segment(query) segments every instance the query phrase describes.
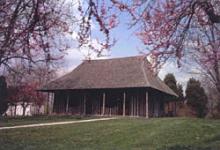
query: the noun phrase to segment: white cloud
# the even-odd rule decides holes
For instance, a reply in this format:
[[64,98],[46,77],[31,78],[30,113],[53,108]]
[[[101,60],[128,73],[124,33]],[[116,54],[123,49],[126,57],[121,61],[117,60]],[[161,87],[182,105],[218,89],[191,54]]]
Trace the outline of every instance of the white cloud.
[[[61,76],[71,71],[81,63],[82,63],[82,61],[90,58],[91,59],[104,59],[108,58],[108,51],[104,51],[103,54],[105,54],[101,57],[98,57],[96,52],[95,52],[88,47],[89,46],[84,46],[81,48],[77,48],[76,46],[72,45],[66,52],[66,53],[64,57],[64,63],[62,67],[59,70],[57,74],[59,75],[57,76]],[[93,45],[98,48],[100,48],[100,46],[96,40],[91,40],[95,43]]]
[[190,73],[192,71],[187,72],[183,69],[185,69],[183,65],[182,67],[184,68],[178,68],[175,63],[176,62],[167,62],[160,71],[159,73],[159,77],[163,80],[164,78],[167,73],[173,73],[178,83],[182,84],[184,90],[186,87],[187,82],[190,78],[195,77],[193,78],[198,78],[198,75],[197,75]]
[[[90,40],[89,44],[86,45],[80,48],[78,48],[78,41],[77,41],[79,29],[75,24],[70,25],[70,27],[72,31],[71,34],[67,33],[66,32],[65,37],[62,38],[62,42],[66,42],[64,43],[67,44],[69,48],[65,51],[64,62],[58,72],[57,72],[59,77],[71,71],[77,66],[84,60],[89,58],[92,59],[103,59],[107,57],[97,57],[97,53],[90,49],[88,45],[90,44],[92,45],[99,50],[101,49],[101,45],[99,43],[96,39],[88,39]],[[74,16],[76,20],[80,20],[81,18],[80,13],[78,10],[79,3],[73,0],[67,0],[65,4],[69,4],[69,7],[66,8],[70,11],[70,13],[74,14]],[[96,29],[95,25],[92,21],[91,23],[91,29],[94,30]],[[108,51],[104,51],[103,53],[105,56],[108,55]],[[82,0],[80,0],[80,3],[82,4],[85,2]]]

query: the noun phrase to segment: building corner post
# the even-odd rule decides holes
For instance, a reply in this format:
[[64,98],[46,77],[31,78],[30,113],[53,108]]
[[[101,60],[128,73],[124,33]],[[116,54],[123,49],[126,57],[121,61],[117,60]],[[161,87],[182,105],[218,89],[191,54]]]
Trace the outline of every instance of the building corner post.
[[148,91],[146,91],[146,106],[145,104],[146,112],[146,118],[149,118],[149,113],[148,108],[149,96],[148,98],[149,94],[148,96]]
[[126,109],[125,111],[126,107],[126,93],[124,91],[123,96],[123,116],[127,115],[126,114]]
[[85,117],[86,113],[86,94],[84,94],[83,97],[83,114]]
[[105,102],[106,96],[104,92],[103,95],[103,101],[102,105],[103,103],[102,108],[102,116],[106,115],[105,114]]
[[69,109],[69,91],[67,94],[66,107],[66,113],[68,113]]

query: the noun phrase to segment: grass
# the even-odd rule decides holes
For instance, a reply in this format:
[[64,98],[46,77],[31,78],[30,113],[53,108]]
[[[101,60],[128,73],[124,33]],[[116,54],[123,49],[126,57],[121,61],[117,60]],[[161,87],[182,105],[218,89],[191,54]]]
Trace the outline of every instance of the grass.
[[75,116],[67,115],[53,116],[49,116],[44,115],[40,116],[29,116],[21,117],[23,116],[17,117],[0,117],[0,127],[12,126],[19,125],[25,125],[39,123],[46,123],[53,122],[64,121],[68,121],[84,119],[89,119],[94,118],[96,117],[92,117],[86,116],[88,117]]
[[13,150],[17,149],[32,150],[46,150],[50,149],[57,150],[79,149],[88,150],[131,150],[172,150],[220,150],[220,120],[193,119],[189,118],[171,118],[149,119],[148,120],[139,118],[140,119],[123,118],[125,119],[120,119],[105,121],[64,125],[41,127],[21,129],[0,130],[0,149],[4,150],[8,149]]

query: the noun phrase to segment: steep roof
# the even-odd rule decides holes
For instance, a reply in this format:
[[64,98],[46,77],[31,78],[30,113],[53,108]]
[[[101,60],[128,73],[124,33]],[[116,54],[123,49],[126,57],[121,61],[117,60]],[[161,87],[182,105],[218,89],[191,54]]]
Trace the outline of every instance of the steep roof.
[[161,81],[158,77],[154,76],[149,68],[149,64],[144,57],[140,56],[133,57],[117,58],[112,59],[94,60],[87,60],[82,63],[71,72],[61,77],[45,86],[42,90],[52,90],[75,89],[96,89],[117,88],[126,88],[145,87],[149,87],[166,93],[172,95],[176,95],[170,88]]

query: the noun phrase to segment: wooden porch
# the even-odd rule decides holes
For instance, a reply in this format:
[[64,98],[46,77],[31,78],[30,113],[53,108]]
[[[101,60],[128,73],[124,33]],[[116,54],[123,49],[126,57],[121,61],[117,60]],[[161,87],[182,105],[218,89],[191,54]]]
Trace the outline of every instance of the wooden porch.
[[164,101],[165,95],[162,93],[152,89],[142,88],[133,88],[131,89],[117,89],[83,90],[74,90],[56,91],[54,92],[55,96],[54,95],[53,113],[64,114],[81,115],[112,116],[124,116],[147,117],[145,118],[154,117],[159,117],[164,116]]

